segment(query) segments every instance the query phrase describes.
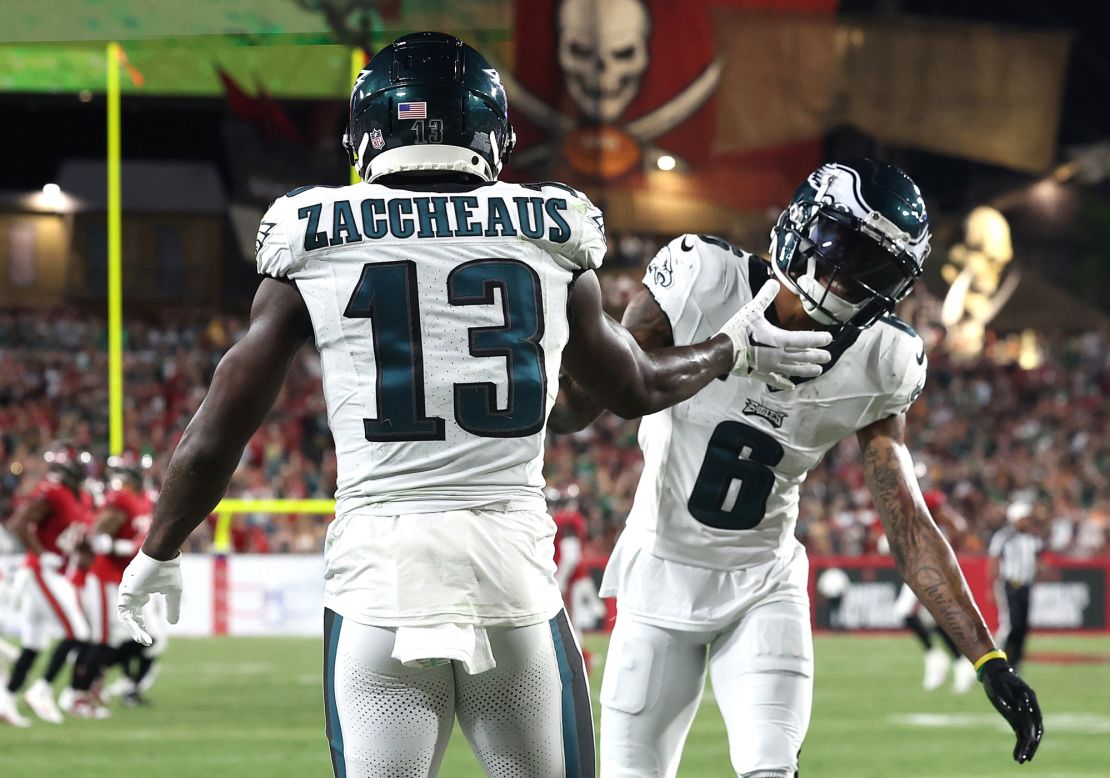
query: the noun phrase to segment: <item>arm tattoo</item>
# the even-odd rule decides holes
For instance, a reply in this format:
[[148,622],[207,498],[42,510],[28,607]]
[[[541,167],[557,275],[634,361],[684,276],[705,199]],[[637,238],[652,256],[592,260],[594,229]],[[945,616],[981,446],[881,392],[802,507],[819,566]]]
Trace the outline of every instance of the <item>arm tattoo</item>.
[[912,463],[901,442],[882,435],[876,435],[863,441],[863,464],[866,481],[886,531],[892,553],[900,572],[907,583],[964,655],[973,661],[993,647],[993,641],[971,596],[952,550],[929,515],[912,481]]

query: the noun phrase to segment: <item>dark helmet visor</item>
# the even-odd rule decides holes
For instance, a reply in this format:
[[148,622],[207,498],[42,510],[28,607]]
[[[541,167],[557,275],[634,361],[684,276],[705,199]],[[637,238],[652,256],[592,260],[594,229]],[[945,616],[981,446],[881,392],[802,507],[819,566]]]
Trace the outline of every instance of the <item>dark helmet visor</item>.
[[812,245],[812,249],[830,272],[835,270],[842,284],[847,284],[857,301],[878,295],[886,297],[895,297],[908,280],[913,279],[898,257],[872,238],[858,231],[841,219],[827,215],[823,212],[813,220],[807,236]]

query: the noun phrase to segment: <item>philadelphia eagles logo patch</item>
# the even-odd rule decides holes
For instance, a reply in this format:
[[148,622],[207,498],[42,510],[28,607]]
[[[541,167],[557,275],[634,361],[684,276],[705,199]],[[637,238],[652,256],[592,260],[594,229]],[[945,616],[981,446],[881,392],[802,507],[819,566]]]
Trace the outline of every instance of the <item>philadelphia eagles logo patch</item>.
[[269,235],[277,223],[263,221],[260,224],[259,230],[256,237],[256,254],[260,251]]
[[673,282],[673,270],[671,258],[669,251],[662,251],[648,264],[648,270],[653,276],[654,281],[657,286],[662,288],[666,288],[671,286]]
[[777,429],[781,427],[786,415],[785,412],[773,409],[763,405],[749,398],[746,401],[745,407],[742,411],[743,415],[755,416],[764,419]]

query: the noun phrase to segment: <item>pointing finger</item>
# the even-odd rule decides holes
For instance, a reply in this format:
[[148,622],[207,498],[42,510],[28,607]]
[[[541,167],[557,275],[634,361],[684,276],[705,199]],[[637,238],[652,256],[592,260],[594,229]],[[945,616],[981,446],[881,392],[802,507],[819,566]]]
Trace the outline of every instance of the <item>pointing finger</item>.
[[770,279],[764,283],[752,301],[761,312],[767,309],[778,293],[780,288],[779,282],[774,279]]

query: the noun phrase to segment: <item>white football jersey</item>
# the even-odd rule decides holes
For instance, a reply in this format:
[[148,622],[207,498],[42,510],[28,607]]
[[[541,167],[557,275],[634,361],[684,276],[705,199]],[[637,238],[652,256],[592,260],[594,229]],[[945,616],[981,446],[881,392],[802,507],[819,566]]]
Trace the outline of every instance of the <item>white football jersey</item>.
[[[716,380],[687,401],[643,419],[638,433],[645,464],[622,543],[631,542],[656,556],[688,565],[726,570],[764,563],[793,548],[800,487],[806,476],[837,442],[874,422],[904,412],[919,395],[926,377],[924,343],[909,326],[891,316],[852,336],[838,339],[830,348],[834,357],[819,378],[799,381],[791,391],[776,391],[756,379],[732,375]],[[713,336],[737,310],[750,301],[771,275],[767,261],[738,250],[716,238],[683,235],[664,247],[649,265],[643,281],[671,322],[675,345],[693,344]],[[773,306],[766,315],[774,324]]]
[[363,183],[342,187],[305,187],[278,199],[262,218],[256,248],[259,273],[294,280],[308,308],[323,368],[323,386],[338,459],[337,514],[378,509],[391,514],[455,510],[501,502],[526,503],[543,510],[542,454],[546,419],[557,392],[561,352],[568,338],[567,293],[576,273],[600,267],[606,248],[601,214],[583,194],[559,184],[518,185],[495,182],[487,184],[394,187]]

